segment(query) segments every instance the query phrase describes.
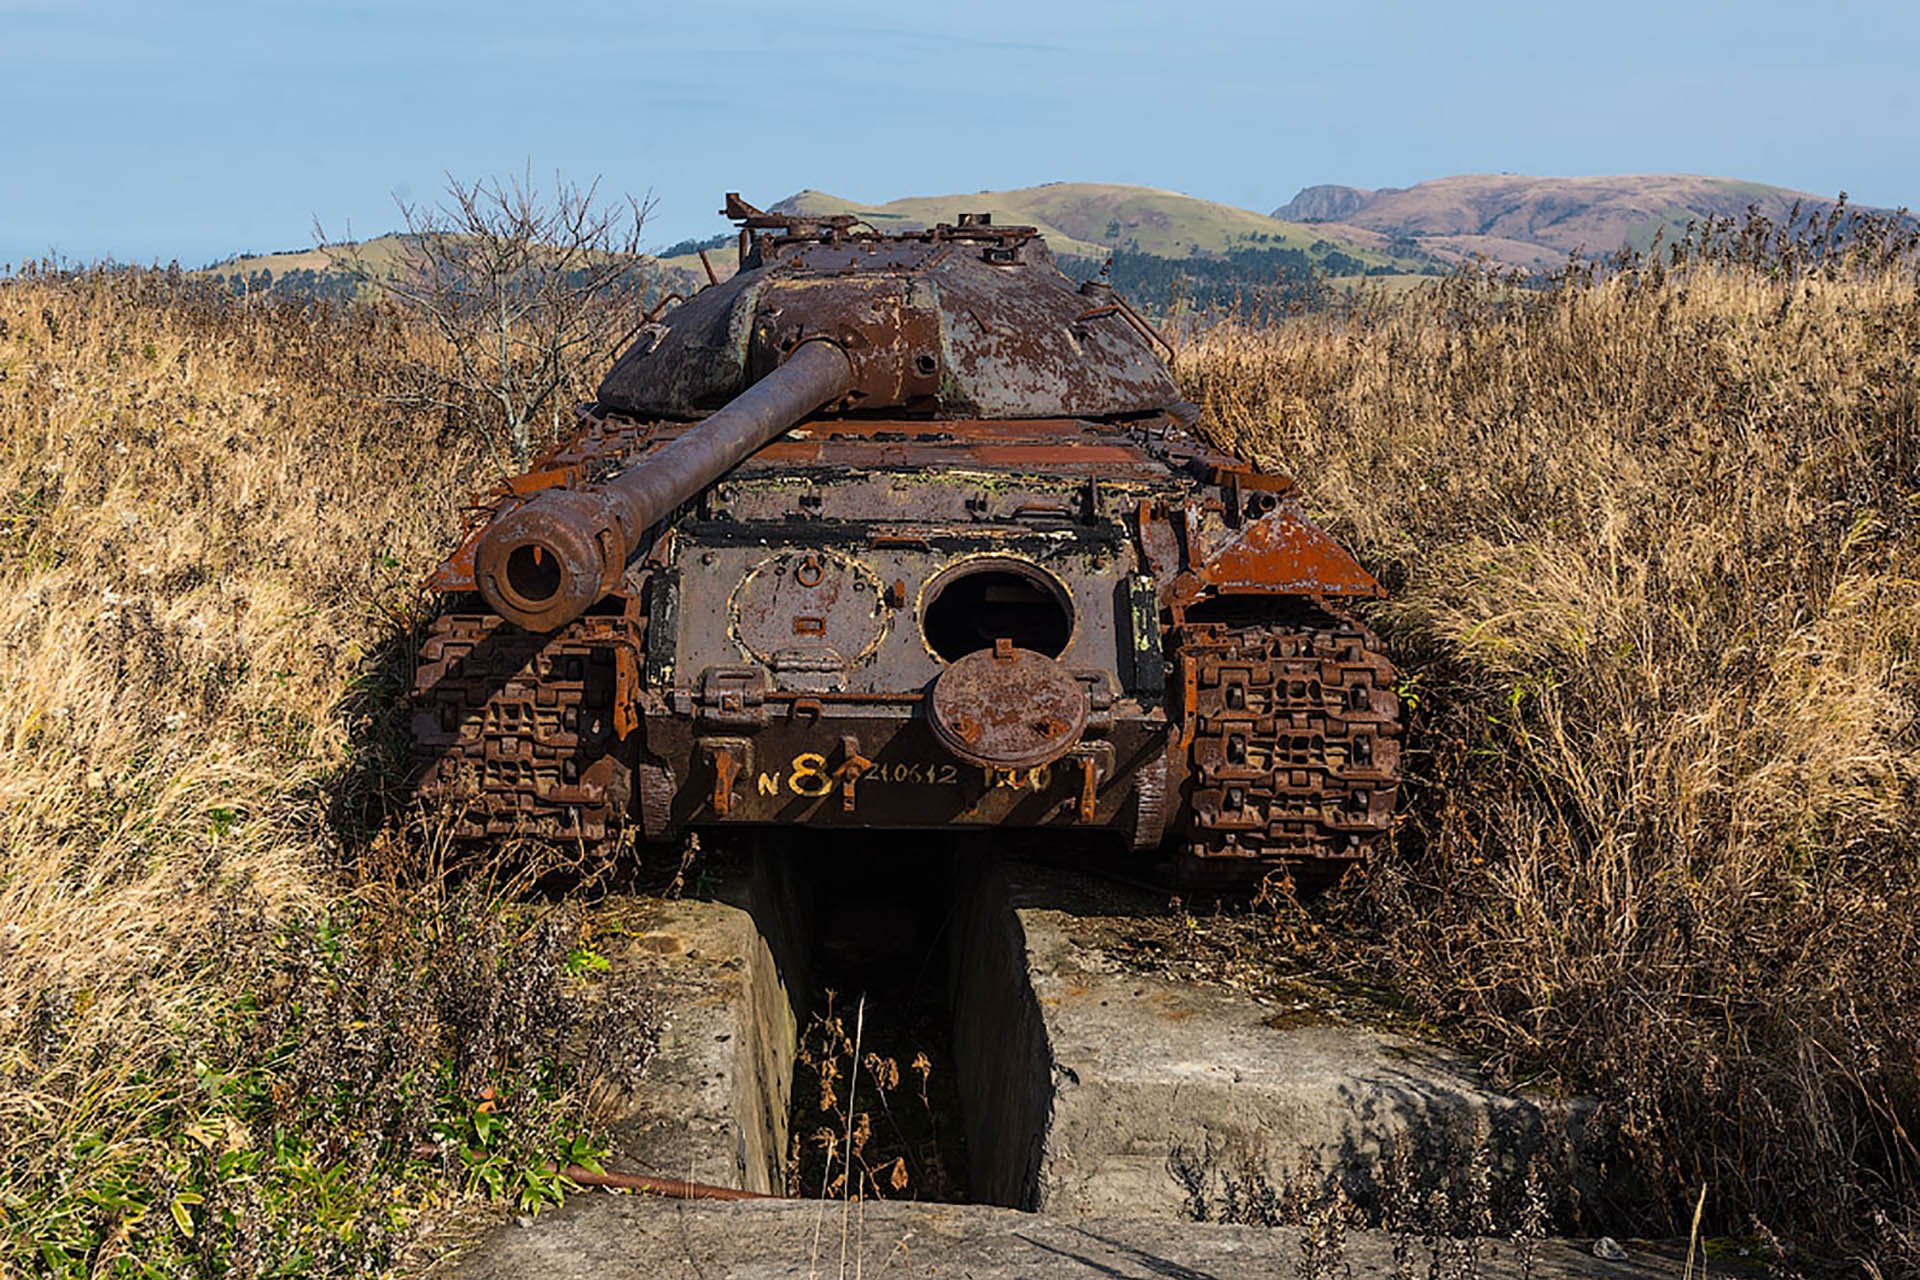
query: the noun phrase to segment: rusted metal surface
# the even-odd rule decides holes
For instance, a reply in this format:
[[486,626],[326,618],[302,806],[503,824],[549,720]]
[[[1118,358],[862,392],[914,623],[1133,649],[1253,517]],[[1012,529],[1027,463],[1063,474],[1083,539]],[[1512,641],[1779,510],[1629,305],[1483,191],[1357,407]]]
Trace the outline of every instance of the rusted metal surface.
[[[929,699],[928,717],[936,739],[957,759],[983,768],[1030,769],[1059,760],[1078,742],[1089,715],[1089,702],[1082,684],[1062,665],[1046,655],[1014,646],[1011,640],[1001,636],[992,649],[979,649],[952,662],[934,682]],[[1083,789],[1077,812],[1090,823],[1094,805]]]
[[1193,538],[1194,567],[1170,580],[1164,597],[1169,604],[1188,605],[1213,592],[1225,596],[1281,594],[1326,598],[1375,598],[1383,594],[1379,584],[1336,541],[1307,521],[1295,505],[1289,502],[1212,540],[1197,532]]
[[852,556],[824,548],[775,552],[752,566],[731,595],[729,622],[733,639],[749,656],[771,669],[838,669],[868,659],[884,641],[896,612],[885,604],[882,584],[872,568]]
[[644,622],[626,617],[594,617],[549,637],[525,632],[491,616],[449,615],[435,621],[422,648],[412,712],[413,747],[424,788],[443,802],[454,834],[471,838],[522,834],[593,841],[609,839],[623,824],[630,801],[631,766],[620,748],[637,701]]
[[1323,618],[1303,624],[1197,624],[1181,629],[1178,654],[1188,770],[1184,797],[1187,829],[1181,869],[1190,883],[1243,875],[1247,860],[1274,869],[1304,869],[1318,879],[1330,878],[1373,851],[1390,832],[1399,773],[1401,725],[1393,668],[1366,629]]
[[763,1193],[671,1178],[602,1170],[592,1170],[576,1165],[567,1165],[560,1170],[560,1175],[580,1186],[624,1190],[676,1199],[696,1199],[720,1201],[748,1201],[780,1198]]
[[668,310],[619,361],[571,438],[474,503],[460,543],[428,582],[451,602],[424,649],[414,700],[423,794],[449,808],[457,835],[527,834],[599,844],[629,827],[653,841],[702,825],[1058,828],[1141,850],[1165,848],[1195,883],[1235,882],[1277,867],[1322,880],[1378,848],[1390,830],[1398,777],[1400,720],[1392,667],[1371,635],[1342,616],[1344,602],[1379,596],[1379,583],[1306,516],[1293,483],[1208,447],[1158,355],[1159,335],[1105,286],[1073,287],[1030,231],[969,217],[925,231],[882,236],[851,217],[789,218],[729,200],[743,227],[743,270]]
[[739,273],[666,314],[660,331],[622,357],[599,389],[598,402],[610,410],[646,417],[691,418],[720,406],[798,340],[821,335],[839,343],[856,362],[855,394],[868,410],[897,405],[942,418],[1095,417],[1159,411],[1179,396],[1145,322],[1080,317],[1114,299],[1106,286],[1077,287],[1054,267],[1050,253],[1031,227],[997,226],[977,218],[896,235],[875,235],[847,217],[791,218],[741,207],[749,234]]

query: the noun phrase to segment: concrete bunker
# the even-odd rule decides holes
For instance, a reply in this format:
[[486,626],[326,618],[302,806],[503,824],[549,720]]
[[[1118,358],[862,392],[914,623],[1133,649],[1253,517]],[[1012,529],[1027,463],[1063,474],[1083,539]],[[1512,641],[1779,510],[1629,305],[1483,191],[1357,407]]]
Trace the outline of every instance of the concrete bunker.
[[[635,939],[649,984],[671,1010],[667,1035],[616,1130],[617,1166],[777,1195],[843,1194],[844,1186],[805,1158],[821,1122],[798,1095],[821,1088],[806,1064],[808,1030],[830,1009],[850,1034],[863,991],[867,1015],[854,1057],[863,1074],[889,1059],[901,1074],[894,1102],[920,1108],[912,1058],[928,1057],[927,1124],[868,1161],[878,1179],[906,1156],[908,1183],[876,1192],[1083,1217],[1121,1213],[1171,1219],[1191,1217],[1192,1186],[1182,1184],[1181,1155],[1215,1151],[1279,1184],[1306,1157],[1346,1179],[1361,1199],[1384,1151],[1402,1145],[1435,1170],[1458,1159],[1457,1134],[1475,1132],[1492,1160],[1513,1168],[1554,1142],[1566,1176],[1592,1187],[1581,1103],[1533,1100],[1496,1089],[1469,1063],[1432,1044],[1367,1025],[1282,1015],[1243,992],[1180,981],[1124,964],[1105,945],[1119,919],[1164,913],[1164,899],[1057,871],[1004,861],[944,838],[917,845],[895,838],[755,852],[733,868],[710,901],[655,905],[675,922]],[[902,1119],[849,1088],[851,1065],[843,1060],[834,1090],[869,1112],[875,1132]]]

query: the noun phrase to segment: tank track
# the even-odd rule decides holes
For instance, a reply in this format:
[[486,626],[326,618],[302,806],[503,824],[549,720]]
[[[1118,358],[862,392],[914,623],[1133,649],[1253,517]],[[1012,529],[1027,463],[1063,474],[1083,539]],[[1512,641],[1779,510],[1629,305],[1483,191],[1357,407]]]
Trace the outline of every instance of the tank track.
[[1187,888],[1242,889],[1276,871],[1286,871],[1304,888],[1329,884],[1384,843],[1391,829],[1398,789],[1402,727],[1395,669],[1371,631],[1349,620],[1317,612],[1304,618],[1188,623],[1177,632],[1177,675],[1180,681],[1187,769],[1183,789],[1184,826],[1171,868],[1175,882]]
[[529,634],[492,615],[448,614],[434,621],[423,646],[412,692],[415,762],[419,797],[447,820],[455,838],[522,836],[599,843],[618,832],[630,803],[631,773],[618,754],[621,666],[638,658],[640,624],[625,617],[589,616],[552,635]]
[[[1390,831],[1397,794],[1402,731],[1394,668],[1370,631],[1348,620],[1318,613],[1302,620],[1190,622],[1175,632],[1183,749],[1178,756],[1172,878],[1189,889],[1242,890],[1283,869],[1305,888],[1330,883],[1381,845]],[[461,839],[519,836],[603,844],[629,823],[637,781],[618,748],[623,677],[637,683],[644,619],[591,615],[550,636],[529,634],[490,614],[454,613],[435,620],[423,645],[413,691],[414,756],[420,796]]]

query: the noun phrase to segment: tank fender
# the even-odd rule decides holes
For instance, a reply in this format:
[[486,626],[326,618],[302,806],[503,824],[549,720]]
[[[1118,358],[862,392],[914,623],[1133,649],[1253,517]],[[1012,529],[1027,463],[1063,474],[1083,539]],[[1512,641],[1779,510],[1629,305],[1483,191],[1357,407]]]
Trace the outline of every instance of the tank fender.
[[1300,595],[1353,599],[1381,598],[1386,592],[1344,547],[1305,517],[1295,504],[1284,503],[1268,513],[1229,530],[1208,544],[1194,535],[1198,532],[1189,523],[1187,547],[1194,564],[1172,578],[1163,591],[1162,606],[1185,607],[1208,595]]

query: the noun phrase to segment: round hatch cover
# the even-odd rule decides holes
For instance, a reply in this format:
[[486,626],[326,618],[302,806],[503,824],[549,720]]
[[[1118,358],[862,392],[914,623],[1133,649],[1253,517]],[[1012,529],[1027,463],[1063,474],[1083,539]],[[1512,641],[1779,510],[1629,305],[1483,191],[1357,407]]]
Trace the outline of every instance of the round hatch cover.
[[933,684],[928,718],[937,740],[961,760],[985,767],[1005,769],[1034,768],[1059,759],[1078,742],[1090,711],[1086,693],[1080,682],[1053,658],[1000,640],[993,649],[977,650],[953,662]]
[[831,659],[837,667],[867,658],[883,639],[891,611],[885,606],[880,580],[861,563],[825,550],[783,551],[758,562],[746,575],[733,592],[730,622],[735,638],[752,657],[771,667],[808,655]]

